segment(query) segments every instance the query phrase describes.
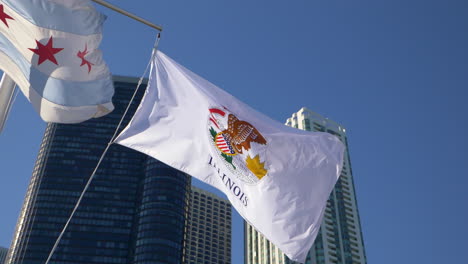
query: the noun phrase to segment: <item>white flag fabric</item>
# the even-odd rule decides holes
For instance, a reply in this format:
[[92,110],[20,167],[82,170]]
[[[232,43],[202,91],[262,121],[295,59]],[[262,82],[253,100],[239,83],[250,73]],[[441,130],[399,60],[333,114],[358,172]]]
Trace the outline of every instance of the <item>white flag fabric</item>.
[[339,139],[329,133],[316,133],[303,131],[286,126],[265,116],[172,60],[159,50],[153,62],[148,88],[140,105],[132,120],[116,140],[117,143],[144,153],[217,188],[226,194],[231,203],[241,216],[294,261],[303,262],[318,233],[327,199],[340,174],[342,166],[344,146]]

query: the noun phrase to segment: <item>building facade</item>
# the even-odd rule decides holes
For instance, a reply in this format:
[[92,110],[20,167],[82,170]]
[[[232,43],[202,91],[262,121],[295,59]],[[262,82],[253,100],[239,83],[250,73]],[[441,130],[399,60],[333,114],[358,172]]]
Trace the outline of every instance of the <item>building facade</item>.
[[8,251],[8,249],[6,248],[0,247],[0,264],[3,264],[6,258]]
[[185,258],[187,264],[231,264],[231,223],[232,219],[231,210],[231,205],[229,201],[205,190],[192,186],[188,224],[187,240]]
[[[315,131],[331,133],[339,138],[346,145],[346,151],[344,157],[344,163],[341,175],[328,199],[324,217],[318,234],[314,244],[309,252],[305,264],[367,264],[358,209],[353,179],[348,144],[345,128],[337,123],[305,108],[301,108],[298,112],[293,114],[292,117],[287,119],[286,125],[300,129],[310,131]],[[278,248],[271,243],[255,230],[252,226],[245,224],[245,262],[248,264],[286,264],[295,263],[287,258]]]
[[[191,180],[189,176],[173,169],[152,158],[114,143],[107,153],[77,211],[50,262],[52,264],[157,264],[180,263],[183,259],[183,245],[185,237],[185,222],[188,214]],[[137,79],[124,77],[114,77],[115,93],[113,100],[116,109],[107,116],[77,124],[48,124],[42,142],[18,222],[6,263],[13,264],[43,264],[77,201],[79,196],[111,137],[136,87]],[[143,95],[145,87],[141,87],[120,129],[123,129],[133,115]]]

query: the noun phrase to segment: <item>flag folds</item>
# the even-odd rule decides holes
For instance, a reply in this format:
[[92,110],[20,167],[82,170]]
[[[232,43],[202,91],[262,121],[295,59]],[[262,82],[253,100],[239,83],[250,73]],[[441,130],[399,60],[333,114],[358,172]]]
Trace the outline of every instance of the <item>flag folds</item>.
[[114,91],[113,84],[110,73],[102,58],[101,52],[97,50],[102,38],[102,27],[105,17],[95,10],[88,0],[0,0],[0,69],[12,78],[40,115],[46,122],[71,123],[78,123],[94,117],[100,117],[112,111],[114,107],[111,101]]
[[227,93],[178,64],[158,50],[153,64],[148,87],[141,103],[131,122],[117,138],[117,143],[144,153],[205,182],[223,191],[241,216],[293,260],[303,262],[317,235],[328,197],[339,176],[342,167],[344,146],[336,136],[325,133],[315,133],[298,130],[272,120]]

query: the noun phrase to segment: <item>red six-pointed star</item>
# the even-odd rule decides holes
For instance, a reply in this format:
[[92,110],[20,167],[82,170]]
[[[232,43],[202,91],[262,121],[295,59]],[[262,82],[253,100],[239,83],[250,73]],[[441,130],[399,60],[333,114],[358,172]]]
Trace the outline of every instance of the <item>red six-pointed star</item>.
[[0,4],[0,19],[8,28],[9,26],[7,20],[7,19],[14,20],[13,18],[4,12],[4,8],[3,4]]
[[84,51],[78,51],[77,56],[78,58],[82,59],[82,63],[81,63],[80,67],[84,65],[87,65],[88,69],[88,74],[91,71],[92,65],[95,65],[89,61],[85,59],[85,56],[89,53],[87,49],[87,45],[86,43]]
[[44,45],[38,41],[36,40],[37,45],[37,49],[28,48],[32,51],[39,56],[38,61],[38,65],[41,65],[44,61],[48,60],[57,65],[58,65],[57,61],[54,55],[58,53],[64,49],[62,48],[54,48],[53,45],[53,38],[52,35],[46,45]]

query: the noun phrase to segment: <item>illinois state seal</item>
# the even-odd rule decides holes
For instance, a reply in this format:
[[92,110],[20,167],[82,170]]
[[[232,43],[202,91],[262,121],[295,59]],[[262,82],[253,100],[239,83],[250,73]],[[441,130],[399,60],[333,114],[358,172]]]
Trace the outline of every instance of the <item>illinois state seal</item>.
[[212,145],[221,157],[226,167],[240,180],[248,184],[254,184],[258,182],[267,175],[268,171],[265,167],[265,157],[267,141],[257,129],[250,123],[239,119],[232,113],[228,109],[210,108],[209,113],[208,129]]

